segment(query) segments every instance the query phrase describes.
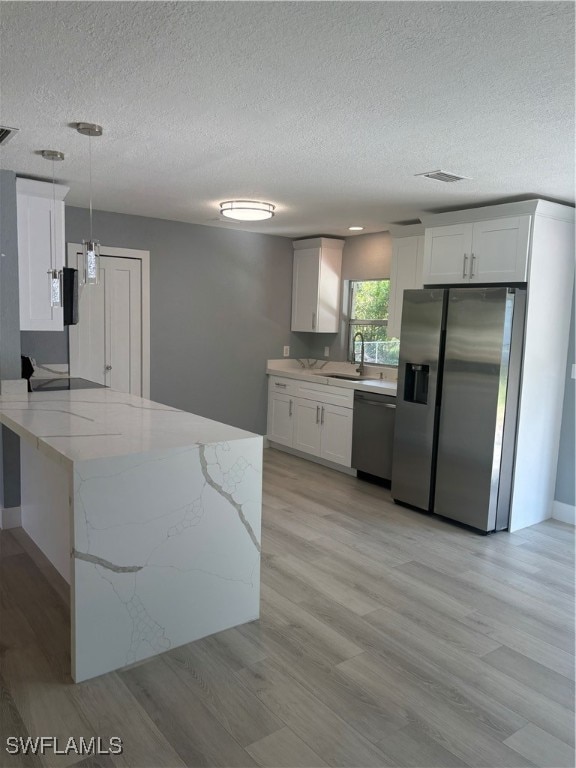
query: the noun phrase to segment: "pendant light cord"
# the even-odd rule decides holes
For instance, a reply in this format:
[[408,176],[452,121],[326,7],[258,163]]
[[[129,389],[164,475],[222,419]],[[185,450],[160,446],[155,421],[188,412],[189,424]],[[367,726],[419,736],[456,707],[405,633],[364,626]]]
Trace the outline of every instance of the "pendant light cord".
[[56,238],[55,229],[56,225],[55,216],[55,161],[53,157],[52,162],[52,193],[53,191],[52,200],[52,227],[51,250],[51,259],[50,263],[52,271],[54,268],[54,262],[56,250]]
[[92,165],[91,142],[91,135],[89,132],[88,136],[89,142],[89,205],[90,227],[90,241],[92,242],[93,238],[92,219],[93,215],[92,208]]

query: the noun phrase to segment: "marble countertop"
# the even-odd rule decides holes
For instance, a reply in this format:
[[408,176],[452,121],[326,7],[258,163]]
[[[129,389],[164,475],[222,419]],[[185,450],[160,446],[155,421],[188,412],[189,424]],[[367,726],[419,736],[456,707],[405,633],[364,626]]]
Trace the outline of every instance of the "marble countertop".
[[[307,381],[313,381],[316,383],[381,394],[392,396],[396,396],[397,389],[397,385],[396,381],[376,378],[371,379],[353,380],[332,378],[324,374],[324,369],[317,370],[311,369],[280,367],[276,367],[273,362],[269,362],[266,370],[267,374]],[[328,369],[325,373],[332,372]],[[339,370],[333,370],[334,374]]]
[[255,434],[139,397],[106,389],[86,389],[71,391],[0,395],[0,422],[23,438],[34,440],[43,452],[62,463],[145,453],[259,437]]

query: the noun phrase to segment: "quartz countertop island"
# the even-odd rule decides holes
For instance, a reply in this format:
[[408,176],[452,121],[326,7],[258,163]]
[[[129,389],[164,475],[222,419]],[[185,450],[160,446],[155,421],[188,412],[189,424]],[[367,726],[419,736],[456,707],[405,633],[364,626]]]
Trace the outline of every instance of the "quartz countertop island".
[[71,673],[78,682],[258,617],[261,507],[262,438],[251,433],[131,395],[103,389],[0,396],[0,422],[21,437],[22,526],[71,586]]

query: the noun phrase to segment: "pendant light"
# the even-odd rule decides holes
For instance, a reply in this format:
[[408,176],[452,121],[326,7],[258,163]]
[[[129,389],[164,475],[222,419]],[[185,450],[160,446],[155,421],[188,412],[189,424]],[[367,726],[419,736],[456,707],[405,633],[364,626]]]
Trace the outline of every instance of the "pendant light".
[[64,160],[64,153],[54,150],[41,150],[42,158],[52,161],[52,197],[51,220],[50,257],[50,269],[48,270],[50,291],[50,304],[51,308],[58,308],[63,306],[63,271],[55,268],[56,260],[56,224],[55,201],[55,162]]
[[92,137],[98,137],[102,135],[103,131],[102,126],[95,124],[83,122],[76,123],[76,129],[80,134],[88,136],[89,148],[89,205],[90,227],[89,239],[83,241],[83,265],[80,271],[80,280],[81,284],[90,285],[99,285],[99,271],[100,241],[93,239],[92,224],[93,215],[92,206],[92,166],[91,143]]

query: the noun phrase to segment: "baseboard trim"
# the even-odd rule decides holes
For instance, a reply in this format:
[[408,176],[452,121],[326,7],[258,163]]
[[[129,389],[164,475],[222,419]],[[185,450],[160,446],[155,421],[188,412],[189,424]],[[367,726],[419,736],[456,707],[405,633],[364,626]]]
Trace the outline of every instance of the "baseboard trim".
[[298,457],[321,465],[326,467],[355,477],[357,474],[356,469],[343,466],[338,464],[299,450],[273,442],[268,439],[268,447],[282,451]]
[[19,527],[21,526],[21,507],[6,508],[0,508],[0,529],[9,529]]
[[576,506],[570,505],[556,500],[553,502],[552,515],[553,519],[555,519],[571,525],[576,526]]

